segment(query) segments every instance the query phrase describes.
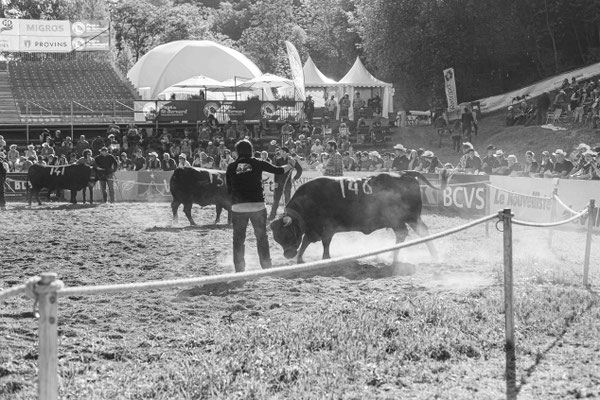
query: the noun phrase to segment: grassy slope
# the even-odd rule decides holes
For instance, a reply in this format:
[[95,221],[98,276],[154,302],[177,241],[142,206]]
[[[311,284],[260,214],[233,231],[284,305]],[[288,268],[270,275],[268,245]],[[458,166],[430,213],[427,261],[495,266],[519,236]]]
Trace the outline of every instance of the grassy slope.
[[[505,126],[503,113],[485,117],[480,120],[479,136],[474,137],[474,146],[482,157],[488,144],[493,144],[498,148],[503,149],[506,154],[516,154],[520,162],[523,160],[525,151],[530,150],[534,151],[539,161],[539,154],[544,150],[552,151],[561,148],[567,151],[582,142],[593,146],[600,145],[600,135],[597,130],[568,125],[563,125],[568,130],[556,132],[536,126],[517,126],[509,127]],[[430,149],[439,157],[442,162],[450,162],[455,164],[460,157],[450,149],[451,143],[449,138],[445,139],[441,148],[438,147],[437,140],[430,146],[430,139],[434,133],[434,128],[430,126],[424,127],[415,127],[397,128],[392,139],[393,143],[402,143],[405,147]]]

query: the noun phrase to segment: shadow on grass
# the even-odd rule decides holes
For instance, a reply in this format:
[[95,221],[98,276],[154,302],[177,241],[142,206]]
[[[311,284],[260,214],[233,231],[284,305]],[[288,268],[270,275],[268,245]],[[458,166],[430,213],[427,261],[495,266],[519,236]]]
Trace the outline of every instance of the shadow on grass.
[[[342,277],[350,280],[379,279],[383,279],[398,276],[405,276],[414,274],[415,268],[414,264],[404,263],[394,265],[376,265],[365,263],[352,262],[345,265],[332,267],[325,270],[310,271],[294,273],[282,277],[282,279],[294,280],[301,279],[309,279],[315,277]],[[226,295],[237,293],[236,289],[241,289],[247,281],[233,281],[229,282],[210,284],[199,287],[199,286],[179,292],[178,297],[191,297],[204,295],[209,296],[228,296]]]
[[79,203],[74,205],[70,203],[61,203],[59,204],[42,204],[41,206],[37,205],[23,205],[15,206],[8,208],[8,210],[21,211],[48,211],[73,210],[95,208],[101,205],[100,203],[88,204],[83,204]]
[[160,226],[156,226],[149,228],[144,229],[147,232],[175,232],[188,231],[201,230],[199,231],[208,230],[212,230],[231,229],[233,225],[223,224],[206,224],[208,225],[182,226],[166,226],[162,227]]
[[32,311],[23,311],[25,312],[9,313],[0,313],[0,318],[23,319],[35,318],[34,317],[34,315]]

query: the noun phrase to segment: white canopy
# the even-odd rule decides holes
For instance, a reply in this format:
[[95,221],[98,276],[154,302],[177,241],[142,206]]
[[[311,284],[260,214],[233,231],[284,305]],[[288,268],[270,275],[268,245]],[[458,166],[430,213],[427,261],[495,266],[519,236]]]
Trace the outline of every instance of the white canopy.
[[325,87],[338,85],[333,79],[329,78],[322,73],[317,67],[310,56],[309,56],[303,68],[305,80],[305,87]]
[[[341,87],[340,96],[347,92],[352,102],[355,92],[360,92],[363,99],[366,99],[372,96],[374,92],[379,93],[382,100],[382,117],[387,117],[389,113],[393,113],[393,84],[381,81],[373,76],[364,66],[359,57],[357,57],[355,63],[347,73],[338,83]],[[351,107],[350,112],[350,118],[353,118]]]
[[189,78],[200,75],[221,81],[234,77],[254,78],[263,74],[254,63],[241,53],[235,50],[211,41],[182,40],[168,43],[156,47],[144,55],[128,72],[127,76],[136,89],[151,88],[145,91],[149,93],[150,98],[155,98],[159,93],[176,83]]

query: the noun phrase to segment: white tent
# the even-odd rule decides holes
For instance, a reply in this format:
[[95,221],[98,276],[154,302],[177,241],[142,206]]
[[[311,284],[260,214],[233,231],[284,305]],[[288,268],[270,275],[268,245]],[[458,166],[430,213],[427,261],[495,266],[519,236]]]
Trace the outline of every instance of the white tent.
[[137,89],[149,87],[150,99],[154,98],[165,89],[177,83],[189,78],[200,75],[221,81],[235,77],[254,78],[263,74],[254,63],[241,53],[235,50],[211,41],[182,40],[168,43],[156,47],[144,55],[128,72],[127,77]]
[[[386,118],[388,114],[393,112],[393,84],[384,82],[374,77],[364,66],[359,57],[357,57],[355,63],[347,73],[338,83],[341,88],[343,93],[347,93],[352,101],[355,92],[360,92],[362,98],[366,99],[372,97],[375,93],[379,93],[382,100],[382,117]],[[354,118],[351,114],[349,118]],[[349,113],[352,114],[352,108]]]
[[327,77],[319,70],[310,56],[309,56],[303,68],[305,80],[305,87],[306,93],[312,95],[315,103],[315,107],[324,107],[326,99],[328,95],[328,91],[335,93],[335,89],[329,89],[338,85],[333,79]]

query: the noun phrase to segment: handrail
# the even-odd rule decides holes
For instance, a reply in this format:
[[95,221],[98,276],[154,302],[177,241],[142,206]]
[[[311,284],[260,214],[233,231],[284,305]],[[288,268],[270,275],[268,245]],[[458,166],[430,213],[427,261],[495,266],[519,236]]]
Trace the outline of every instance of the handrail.
[[96,112],[96,110],[94,110],[85,106],[82,104],[74,100],[72,100],[72,103],[76,104],[87,110],[92,112]]
[[134,108],[127,105],[118,100],[115,100],[115,103],[119,104],[124,107],[132,111],[134,111]]
[[52,114],[54,112],[50,109],[48,109],[42,106],[41,105],[30,100],[25,100],[26,104],[26,105],[31,104],[32,104],[43,110],[48,112]]

